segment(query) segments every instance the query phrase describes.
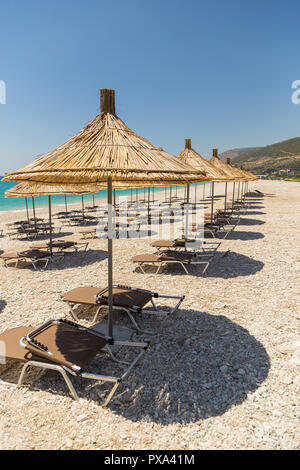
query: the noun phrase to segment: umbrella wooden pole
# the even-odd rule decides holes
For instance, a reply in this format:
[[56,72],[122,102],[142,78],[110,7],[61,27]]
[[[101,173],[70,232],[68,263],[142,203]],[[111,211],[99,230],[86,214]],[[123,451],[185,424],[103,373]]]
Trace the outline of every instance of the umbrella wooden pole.
[[36,224],[36,217],[35,206],[34,197],[32,197],[32,203],[33,215],[34,219],[35,231],[37,227]]
[[176,191],[175,196],[177,200],[177,184],[176,186]]
[[197,185],[195,182],[195,205],[197,201]]
[[238,184],[238,189],[237,200],[239,200],[240,194],[240,180]]
[[108,213],[108,336],[113,338],[113,245],[112,234],[113,230],[112,223],[112,179],[113,178],[109,177],[107,183],[107,191]]
[[82,202],[82,214],[84,220],[84,200],[83,195],[81,196]]
[[65,212],[67,213],[68,212],[67,207],[67,196],[66,195],[64,196],[65,202]]
[[52,244],[52,218],[51,201],[51,197],[49,194],[48,199],[49,217],[49,243],[50,255],[51,257],[53,253]]
[[150,187],[148,187],[148,215],[149,217],[150,207]]
[[25,201],[26,207],[27,219],[29,223],[29,215],[28,204],[27,197],[25,197]]
[[116,206],[116,191],[114,188],[113,193],[113,204],[115,208]]
[[190,186],[188,183],[186,187],[187,188],[186,195],[186,201],[187,205],[189,203],[190,193]]
[[136,187],[136,202],[138,202],[138,190]]
[[148,217],[147,215],[148,223],[148,236],[151,236],[151,233],[150,226],[149,226],[151,222],[150,207],[151,192],[151,188],[149,187],[148,187]]
[[225,194],[224,207],[224,211],[226,211],[227,207],[226,208],[227,204],[227,181],[225,184]]
[[235,189],[235,181],[233,184],[233,188],[232,203],[232,209],[234,204]]
[[214,210],[214,182],[212,182],[211,185],[211,223],[213,222]]

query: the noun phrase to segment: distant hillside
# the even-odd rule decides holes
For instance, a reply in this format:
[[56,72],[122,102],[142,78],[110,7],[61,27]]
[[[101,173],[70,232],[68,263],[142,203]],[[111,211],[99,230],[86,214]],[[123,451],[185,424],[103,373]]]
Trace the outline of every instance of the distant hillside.
[[226,158],[230,158],[232,162],[233,160],[242,154],[251,150],[254,150],[260,148],[258,147],[251,147],[247,148],[238,148],[226,151],[220,154],[219,153],[219,157],[222,161],[226,162]]
[[[240,165],[242,164],[244,168],[257,173],[265,173],[282,169],[290,169],[296,171],[300,171],[300,136],[292,139],[287,140],[263,147],[258,147],[250,149],[236,149],[228,152],[235,152],[239,151],[239,154],[234,156],[234,163]],[[226,153],[225,151],[222,155]]]

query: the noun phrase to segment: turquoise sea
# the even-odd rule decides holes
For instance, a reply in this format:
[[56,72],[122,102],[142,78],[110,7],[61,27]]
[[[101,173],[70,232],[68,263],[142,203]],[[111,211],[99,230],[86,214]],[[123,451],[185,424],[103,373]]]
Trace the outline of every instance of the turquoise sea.
[[[5,198],[5,191],[15,186],[15,183],[5,182],[0,182],[0,211],[6,211],[21,210],[25,209],[25,198]],[[35,207],[46,207],[48,204],[48,196],[41,196],[34,198]],[[105,201],[107,196],[106,190],[104,190],[94,195],[95,203],[100,203]],[[65,197],[58,195],[51,198],[53,204],[58,204],[65,205]],[[81,202],[81,196],[67,195],[67,203]],[[93,195],[84,195],[84,201],[87,205],[91,205],[93,201]],[[128,195],[130,198],[131,190],[116,191],[116,196],[123,195]],[[144,189],[142,188],[138,190],[139,199],[143,199]],[[28,207],[32,209],[32,202],[31,198],[28,198]],[[161,191],[166,189],[163,187],[154,188],[154,191]],[[134,200],[135,200],[136,189],[132,189]],[[172,194],[174,194],[177,187],[173,186]],[[167,195],[169,195],[169,189],[167,189]],[[146,197],[147,199],[147,192]]]

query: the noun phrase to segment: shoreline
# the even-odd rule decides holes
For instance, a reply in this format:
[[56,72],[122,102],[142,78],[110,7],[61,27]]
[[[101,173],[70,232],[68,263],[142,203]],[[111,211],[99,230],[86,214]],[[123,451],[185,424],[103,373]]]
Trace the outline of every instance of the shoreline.
[[[35,197],[36,204],[35,209],[44,209],[48,207],[48,201],[43,201],[44,203],[40,205],[39,197],[48,197],[46,196],[39,196]],[[24,209],[20,208],[14,209],[3,209],[2,210],[0,206],[0,214],[4,212],[8,212],[26,211],[25,204],[25,197],[24,200]],[[104,202],[107,198],[106,194],[100,196],[101,193],[96,193],[95,199],[100,199]],[[52,199],[52,207],[59,206],[65,206],[64,202],[53,202],[53,197]],[[92,194],[84,195],[85,201],[87,203],[92,201]],[[67,205],[81,204],[81,199],[76,202],[71,200],[69,203],[67,200]],[[155,187],[153,192],[158,193],[164,191],[164,186],[163,188]],[[121,193],[116,195],[117,197],[122,196],[125,191],[131,191],[130,190],[116,190],[118,194],[119,191]],[[143,194],[142,190],[139,187],[139,194]],[[52,196],[54,197],[60,196],[58,197],[63,197],[63,195],[56,195]],[[71,194],[68,194],[67,197],[75,197]],[[21,198],[10,198],[13,199],[23,199]],[[31,201],[31,196],[27,198]],[[32,206],[28,209],[32,210]],[[81,198],[81,195],[76,197]],[[134,187],[132,191],[135,191]],[[204,184],[202,183],[196,183],[199,184]]]

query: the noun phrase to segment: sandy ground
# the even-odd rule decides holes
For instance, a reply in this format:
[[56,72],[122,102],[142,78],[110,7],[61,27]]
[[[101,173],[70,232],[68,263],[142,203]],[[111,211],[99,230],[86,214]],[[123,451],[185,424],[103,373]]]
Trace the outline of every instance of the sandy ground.
[[[175,268],[158,275],[136,273],[130,260],[135,254],[154,251],[149,245],[149,239],[115,240],[114,245],[114,282],[146,288],[167,294],[184,294],[186,298],[178,312],[168,317],[144,317],[139,320],[145,329],[155,330],[158,334],[152,337],[148,351],[119,389],[107,409],[102,406],[109,387],[103,384],[96,385],[78,378],[72,380],[81,398],[80,402],[73,401],[61,377],[52,371],[42,372],[33,369],[27,374],[24,387],[18,388],[0,385],[0,449],[294,449],[299,448],[299,369],[300,362],[299,307],[300,236],[299,183],[276,181],[257,181],[249,186],[275,196],[255,199],[235,230],[222,243],[219,252],[204,276],[196,267],[189,276]],[[52,263],[46,271],[0,267],[0,331],[20,325],[38,325],[50,318],[58,318],[68,314],[68,308],[60,299],[61,294],[72,288],[87,285],[105,286],[107,282],[107,240],[90,240],[88,253],[67,255],[64,261]],[[30,243],[11,240],[5,236],[0,239],[0,250],[28,247]],[[63,227],[60,238],[80,240],[79,227]],[[24,217],[24,213],[0,213],[0,226],[5,227],[6,222]],[[16,381],[19,368],[13,365],[2,378]],[[82,310],[79,319],[88,326],[91,316],[90,311]],[[111,374],[117,366],[107,361],[101,370]],[[224,184],[214,190],[217,195],[224,194]],[[37,209],[37,215],[47,214],[46,210]],[[136,334],[135,339],[144,340],[146,336]],[[218,198],[218,206],[224,203],[223,198]]]

